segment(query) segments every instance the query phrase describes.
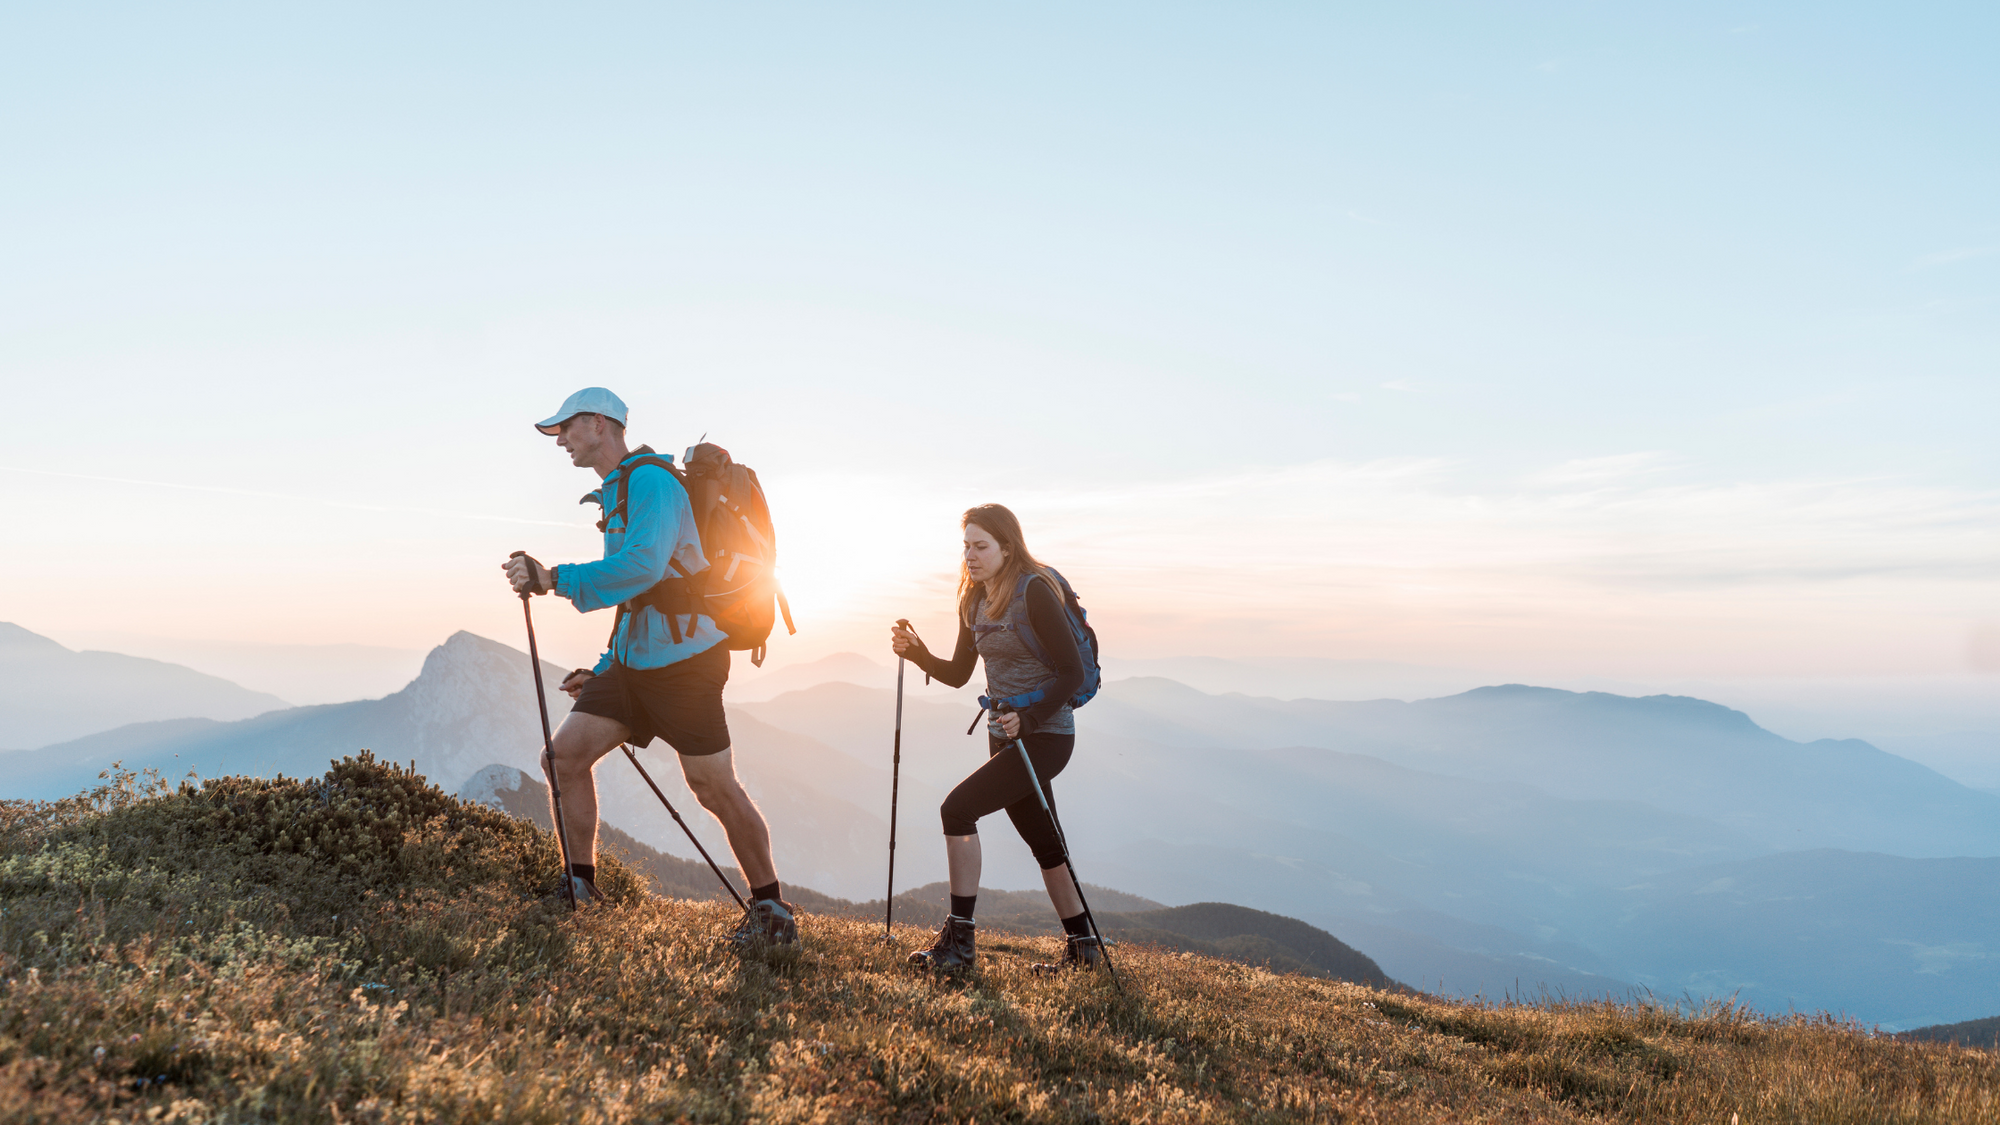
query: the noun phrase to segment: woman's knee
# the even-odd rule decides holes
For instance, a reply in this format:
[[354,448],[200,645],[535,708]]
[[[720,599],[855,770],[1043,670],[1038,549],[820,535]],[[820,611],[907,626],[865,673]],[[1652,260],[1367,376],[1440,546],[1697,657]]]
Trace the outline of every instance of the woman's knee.
[[940,807],[940,812],[943,834],[949,837],[956,837],[976,834],[978,814],[955,803],[950,797]]

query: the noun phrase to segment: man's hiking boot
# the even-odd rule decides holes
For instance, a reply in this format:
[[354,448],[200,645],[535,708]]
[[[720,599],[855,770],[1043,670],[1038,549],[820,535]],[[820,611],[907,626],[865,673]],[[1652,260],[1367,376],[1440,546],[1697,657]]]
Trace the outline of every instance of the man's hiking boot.
[[753,901],[730,939],[739,946],[747,947],[755,945],[791,945],[796,941],[797,927],[793,907],[777,899],[758,899]]
[[1057,963],[1034,963],[1031,969],[1038,974],[1054,974],[1073,969],[1095,969],[1102,961],[1103,953],[1097,938],[1092,936],[1067,935],[1063,957]]
[[946,920],[930,948],[911,953],[907,960],[912,965],[929,969],[956,970],[970,968],[976,959],[975,940],[976,923],[971,919],[950,915]]

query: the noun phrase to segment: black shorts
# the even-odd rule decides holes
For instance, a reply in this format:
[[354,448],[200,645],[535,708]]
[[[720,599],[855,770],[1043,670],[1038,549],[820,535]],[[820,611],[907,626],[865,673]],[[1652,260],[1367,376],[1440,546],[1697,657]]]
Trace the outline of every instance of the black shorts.
[[720,643],[704,652],[658,669],[634,669],[614,662],[607,671],[586,681],[571,711],[613,719],[627,727],[635,747],[645,747],[658,737],[685,756],[707,756],[731,748],[722,696],[730,668],[730,651]]

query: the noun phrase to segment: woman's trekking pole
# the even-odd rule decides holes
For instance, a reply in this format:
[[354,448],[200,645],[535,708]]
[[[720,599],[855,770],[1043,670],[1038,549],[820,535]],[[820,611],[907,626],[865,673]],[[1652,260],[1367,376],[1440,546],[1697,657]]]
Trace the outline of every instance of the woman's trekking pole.
[[1049,803],[1041,785],[1023,740],[1017,737],[1014,741],[1038,801],[1054,827],[1064,858],[1064,862],[1092,933],[1097,942],[1100,954],[1116,988],[1122,993],[1122,986],[1108,953],[1108,948],[1096,923],[1073,865],[1073,859],[1060,822]]
[[[561,895],[573,911],[576,907],[575,891],[571,881],[571,871],[559,783],[553,758],[552,733],[528,593],[524,592],[520,596],[523,606],[532,668],[545,744],[542,762],[550,790],[554,825],[562,864]],[[526,552],[513,552],[518,557]]]
[[[906,659],[899,654],[897,669],[895,717],[892,764],[892,797],[888,860],[888,884],[885,899],[885,927],[882,941],[893,942],[892,920],[893,912],[894,863],[896,846],[900,767],[900,745]],[[897,625],[915,635],[907,619],[897,619]]]
[[626,755],[675,821],[684,831],[725,888],[747,913],[750,908],[706,850],[692,831],[639,761],[632,745],[620,744]]

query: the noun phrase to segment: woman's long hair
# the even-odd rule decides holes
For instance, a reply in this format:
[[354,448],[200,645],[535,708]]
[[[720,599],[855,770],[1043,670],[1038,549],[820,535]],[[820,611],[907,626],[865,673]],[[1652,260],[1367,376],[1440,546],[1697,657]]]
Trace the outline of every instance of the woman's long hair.
[[971,579],[962,557],[958,600],[959,618],[970,626],[973,603],[983,585],[1001,591],[1001,597],[987,599],[985,614],[990,620],[998,620],[1005,616],[1013,587],[1025,572],[1047,576],[1047,569],[1027,549],[1019,521],[1011,510],[999,504],[984,504],[969,509],[961,516],[961,527],[976,524],[990,534],[1003,551],[1005,556],[998,573],[989,584]]

